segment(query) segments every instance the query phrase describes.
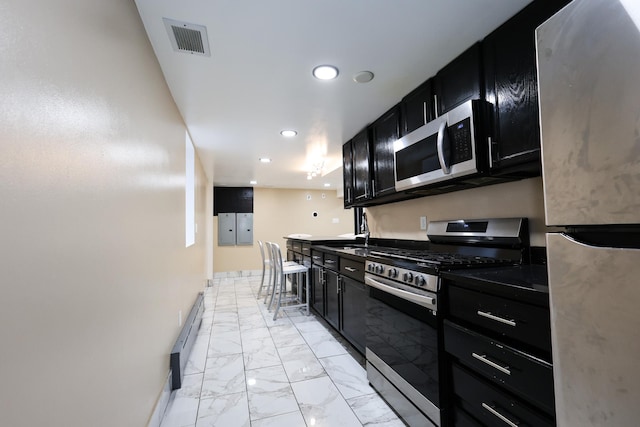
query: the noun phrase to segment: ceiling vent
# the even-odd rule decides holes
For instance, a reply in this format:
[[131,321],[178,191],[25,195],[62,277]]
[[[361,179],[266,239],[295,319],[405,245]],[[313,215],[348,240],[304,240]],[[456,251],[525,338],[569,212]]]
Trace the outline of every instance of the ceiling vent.
[[210,56],[210,52],[206,27],[204,26],[163,18],[164,23],[168,33],[174,51],[204,56]]

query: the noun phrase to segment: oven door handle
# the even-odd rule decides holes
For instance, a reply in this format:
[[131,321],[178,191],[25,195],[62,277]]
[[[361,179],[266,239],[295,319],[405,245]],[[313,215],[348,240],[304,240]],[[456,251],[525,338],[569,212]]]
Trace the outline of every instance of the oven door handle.
[[385,284],[375,279],[368,275],[365,275],[365,284],[403,299],[417,304],[435,311],[437,308],[436,299],[432,297],[416,294],[391,286]]

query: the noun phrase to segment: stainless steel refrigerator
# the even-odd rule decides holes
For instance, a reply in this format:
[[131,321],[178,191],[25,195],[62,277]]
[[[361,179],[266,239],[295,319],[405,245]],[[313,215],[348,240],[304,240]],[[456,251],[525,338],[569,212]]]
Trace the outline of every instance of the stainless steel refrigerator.
[[640,78],[640,0],[575,0],[539,27],[536,31],[544,190],[551,311],[553,356],[557,424],[561,427],[615,426],[619,427],[640,425]]

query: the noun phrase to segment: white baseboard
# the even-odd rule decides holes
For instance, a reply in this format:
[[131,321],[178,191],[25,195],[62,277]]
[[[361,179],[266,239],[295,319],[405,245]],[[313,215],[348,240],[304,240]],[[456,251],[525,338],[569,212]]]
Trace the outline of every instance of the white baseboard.
[[162,391],[159,397],[147,427],[160,427],[162,420],[170,399],[171,391],[171,370],[169,372]]

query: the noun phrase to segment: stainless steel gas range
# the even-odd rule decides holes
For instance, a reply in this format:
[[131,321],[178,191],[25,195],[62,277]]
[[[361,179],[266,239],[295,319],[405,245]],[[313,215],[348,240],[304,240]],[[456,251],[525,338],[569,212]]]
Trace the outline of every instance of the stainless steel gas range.
[[395,410],[409,426],[440,426],[443,415],[440,397],[443,393],[443,362],[442,313],[438,310],[442,293],[440,272],[463,268],[520,264],[528,247],[528,227],[526,218],[505,218],[499,219],[440,221],[430,223],[427,232],[429,239],[428,248],[371,248],[366,260],[365,283],[368,287],[366,356],[367,374],[369,382]]

